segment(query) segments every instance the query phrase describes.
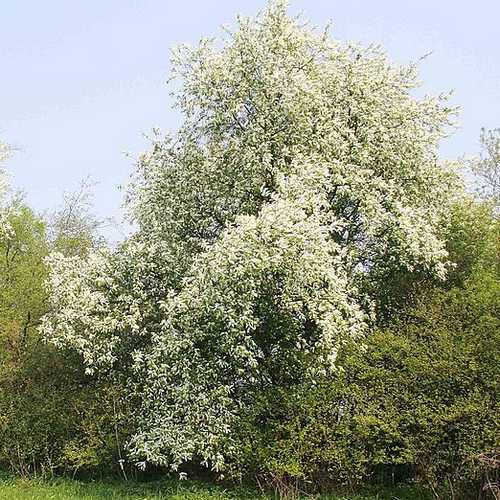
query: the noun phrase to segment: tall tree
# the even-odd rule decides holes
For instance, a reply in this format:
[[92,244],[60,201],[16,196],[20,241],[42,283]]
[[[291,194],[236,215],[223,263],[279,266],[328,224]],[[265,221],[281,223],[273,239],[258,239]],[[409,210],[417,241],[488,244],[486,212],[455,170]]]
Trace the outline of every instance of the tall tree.
[[123,375],[140,404],[136,434],[130,445],[135,457],[175,467],[192,458],[219,469],[233,444],[230,431],[242,405],[247,405],[253,391],[274,385],[291,385],[334,369],[336,352],[343,339],[358,336],[370,326],[380,289],[391,272],[418,272],[445,278],[448,258],[442,236],[450,206],[460,186],[451,166],[439,161],[437,148],[454,114],[443,96],[415,99],[413,90],[418,84],[415,64],[402,67],[391,64],[379,48],[339,43],[286,14],[286,3],[276,2],[255,19],[239,18],[237,26],[220,44],[205,39],[196,49],[182,47],[174,54],[174,75],[180,83],[175,95],[185,120],[176,135],[155,137],[151,150],[142,156],[127,196],[130,213],[139,230],[116,251],[96,251],[83,260],[52,255],[51,291],[54,314],[45,318],[44,335],[57,345],[71,346],[83,355],[88,372]]

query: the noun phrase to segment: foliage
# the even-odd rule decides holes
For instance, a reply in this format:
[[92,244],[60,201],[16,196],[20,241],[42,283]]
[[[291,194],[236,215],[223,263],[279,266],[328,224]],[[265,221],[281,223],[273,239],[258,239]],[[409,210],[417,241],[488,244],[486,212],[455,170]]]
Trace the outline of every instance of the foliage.
[[486,476],[495,477],[495,471],[486,470],[489,462],[479,458],[498,454],[500,424],[498,394],[500,390],[500,326],[498,304],[500,286],[495,269],[478,266],[467,279],[463,288],[435,289],[423,293],[417,303],[389,328],[369,334],[363,343],[346,346],[339,354],[337,375],[312,386],[301,385],[290,388],[276,388],[257,394],[239,430],[240,440],[231,470],[236,474],[257,475],[284,488],[297,484],[310,489],[330,489],[332,483],[355,486],[367,481],[397,482],[420,479],[440,497],[473,498],[483,487],[488,488]]
[[500,273],[499,242],[500,222],[490,204],[479,202],[465,195],[453,208],[450,212],[450,218],[446,235],[446,244],[453,266],[449,271],[447,281],[442,284],[446,287],[461,287],[473,272],[481,268],[489,269],[491,273]]
[[[41,473],[49,476],[55,473],[71,473],[93,471],[119,471],[119,461],[122,442],[123,412],[113,413],[113,398],[117,398],[118,391],[112,387],[86,380],[77,360],[68,355],[64,356],[53,348],[41,346],[37,349],[26,352],[16,369],[8,374],[3,373],[0,382],[0,431],[2,438],[0,445],[0,464],[23,476]],[[115,428],[120,428],[120,436],[115,435]]]
[[[31,210],[19,197],[5,196],[2,208],[7,231],[0,234],[0,464],[24,475],[37,472],[72,471],[95,468],[110,469],[116,466],[120,455],[123,413],[120,409],[120,391],[108,383],[104,384],[85,377],[81,361],[71,352],[59,351],[43,342],[38,330],[41,317],[47,313],[49,305],[45,281],[48,271],[45,260],[54,244],[47,236],[45,221]],[[64,247],[61,237],[57,239],[57,248],[72,253],[77,246],[82,249],[88,240],[81,232],[79,240],[75,237],[70,245]]]
[[142,156],[128,194],[128,207],[139,229],[119,250],[94,252],[85,259],[52,255],[50,283],[52,313],[44,318],[43,335],[56,346],[73,348],[82,355],[88,374],[110,373],[125,379],[131,395],[141,402],[135,421],[137,431],[129,447],[137,459],[175,468],[190,460],[221,470],[236,445],[233,431],[251,393],[313,382],[333,371],[337,351],[348,340],[362,336],[373,321],[387,277],[399,273],[416,273],[442,279],[448,266],[444,237],[448,214],[461,188],[451,166],[438,160],[437,143],[445,135],[454,113],[443,96],[416,99],[412,92],[418,84],[415,66],[393,66],[379,48],[343,45],[289,17],[284,2],[275,2],[257,19],[239,19],[237,27],[221,45],[205,40],[195,49],[181,48],[174,56],[174,76],[180,83],[174,97],[185,118],[177,134],[166,138],[156,137],[151,151]]
[[[42,261],[49,251],[45,238],[45,227],[43,221],[32,212],[29,208],[15,200],[8,206],[6,220],[10,230],[0,238],[0,328],[2,341],[10,343],[14,350],[18,352],[22,348],[21,344],[27,341],[29,331],[33,329],[42,315],[46,312],[46,292],[43,284],[48,270]],[[3,367],[9,363],[4,359]]]

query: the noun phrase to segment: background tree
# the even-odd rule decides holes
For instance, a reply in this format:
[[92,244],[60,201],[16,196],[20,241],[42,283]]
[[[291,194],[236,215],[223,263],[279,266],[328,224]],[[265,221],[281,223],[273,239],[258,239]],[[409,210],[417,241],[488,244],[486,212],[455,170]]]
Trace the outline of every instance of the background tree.
[[66,255],[85,255],[89,249],[103,246],[105,242],[99,232],[108,221],[97,217],[93,210],[93,188],[95,183],[88,177],[81,181],[77,190],[64,193],[61,206],[48,216],[48,235],[54,251],[60,251]]
[[5,171],[3,165],[10,155],[10,148],[4,143],[0,141],[0,234],[4,236],[7,230],[7,222],[6,218],[7,214],[6,209],[6,199],[8,187]]
[[480,139],[483,150],[481,157],[472,163],[472,171],[477,176],[479,183],[479,190],[482,196],[490,200],[498,209],[500,202],[500,129],[496,129],[490,130],[482,129]]

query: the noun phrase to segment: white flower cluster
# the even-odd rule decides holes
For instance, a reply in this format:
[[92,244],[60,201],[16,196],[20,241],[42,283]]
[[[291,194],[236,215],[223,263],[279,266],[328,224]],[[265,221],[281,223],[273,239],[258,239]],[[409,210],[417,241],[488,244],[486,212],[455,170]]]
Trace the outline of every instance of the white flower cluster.
[[225,454],[232,450],[231,427],[249,391],[271,385],[290,384],[332,369],[341,339],[358,336],[370,322],[369,298],[362,292],[365,281],[375,282],[393,269],[416,270],[444,276],[447,256],[440,236],[457,182],[452,170],[438,161],[437,146],[453,116],[443,97],[416,99],[411,92],[417,86],[415,66],[393,67],[379,49],[341,45],[287,17],[284,3],[276,2],[257,19],[239,19],[238,28],[222,46],[205,40],[195,49],[181,48],[174,57],[175,75],[181,82],[176,101],[186,119],[175,137],[155,137],[151,151],[142,156],[128,194],[128,206],[139,231],[117,251],[93,253],[85,260],[52,255],[51,289],[53,313],[44,319],[44,335],[55,344],[74,347],[83,355],[89,374],[97,370],[125,371],[142,404],[137,416],[138,431],[130,445],[135,455],[153,463],[175,466],[196,456],[215,469],[223,466]]

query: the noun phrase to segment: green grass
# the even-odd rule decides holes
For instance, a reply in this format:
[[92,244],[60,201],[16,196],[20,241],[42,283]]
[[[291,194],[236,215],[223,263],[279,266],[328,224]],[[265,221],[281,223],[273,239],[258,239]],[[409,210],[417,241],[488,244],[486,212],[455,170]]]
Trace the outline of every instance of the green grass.
[[[103,500],[148,500],[152,499],[191,500],[211,500],[218,499],[225,500],[268,499],[275,498],[272,496],[266,496],[245,488],[230,488],[191,481],[157,481],[145,483],[116,481],[83,481],[66,479],[46,480],[17,478],[10,476],[0,476],[0,498],[7,500]],[[390,491],[368,493],[354,496],[336,496],[308,497],[325,500],[423,500],[430,497],[412,488],[403,488]]]
[[145,483],[117,481],[83,481],[66,479],[48,480],[26,479],[7,477],[0,478],[0,498],[18,500],[71,500],[75,499],[96,500],[106,499],[121,500],[171,499],[176,500],[187,499],[185,500],[198,499],[202,500],[223,499],[239,500],[256,498],[255,493],[242,490],[230,491],[221,487],[188,481],[158,481]]

